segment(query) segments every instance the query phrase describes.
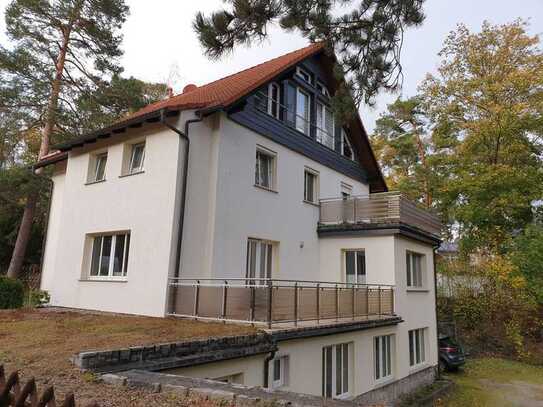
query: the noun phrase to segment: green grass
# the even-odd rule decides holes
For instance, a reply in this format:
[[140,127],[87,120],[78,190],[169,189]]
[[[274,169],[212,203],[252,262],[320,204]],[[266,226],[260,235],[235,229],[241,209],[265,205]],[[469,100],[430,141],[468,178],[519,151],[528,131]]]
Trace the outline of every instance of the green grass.
[[468,361],[465,368],[456,373],[446,374],[447,378],[455,382],[456,388],[446,399],[444,404],[449,407],[465,407],[470,406],[487,407],[505,407],[543,404],[543,368],[514,361],[496,358],[482,358]]

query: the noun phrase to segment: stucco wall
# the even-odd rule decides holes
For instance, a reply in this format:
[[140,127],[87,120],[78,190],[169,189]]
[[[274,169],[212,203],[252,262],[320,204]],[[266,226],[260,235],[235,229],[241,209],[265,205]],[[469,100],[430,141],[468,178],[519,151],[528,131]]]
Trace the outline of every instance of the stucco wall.
[[[179,200],[176,191],[178,180],[178,158],[181,154],[183,147],[177,134],[157,124],[145,126],[138,130],[132,130],[125,135],[119,135],[70,152],[64,175],[58,174],[53,177],[54,191],[45,252],[42,288],[50,292],[52,305],[157,316],[164,316],[164,310],[167,276],[173,260],[175,233],[177,222],[174,218],[174,208]],[[88,257],[84,255],[87,234],[129,230],[131,234],[127,281],[123,282],[101,281],[89,281],[88,276]],[[120,178],[125,142],[144,137],[146,144],[144,173]],[[106,174],[106,181],[87,185],[90,153],[107,149],[108,155]]]

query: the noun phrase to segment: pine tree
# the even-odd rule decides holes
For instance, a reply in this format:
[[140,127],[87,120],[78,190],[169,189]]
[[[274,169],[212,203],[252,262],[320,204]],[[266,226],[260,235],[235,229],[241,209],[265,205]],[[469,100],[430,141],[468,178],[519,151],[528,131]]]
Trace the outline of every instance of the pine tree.
[[[7,103],[2,102],[2,108],[8,111],[18,109],[25,111],[34,118],[41,131],[38,159],[49,153],[50,140],[55,137],[61,127],[59,118],[63,110],[75,110],[74,101],[82,94],[90,95],[112,75],[121,73],[121,69],[117,63],[122,53],[119,47],[122,38],[118,32],[128,13],[128,9],[123,0],[13,0],[6,9],[6,24],[8,37],[14,45],[13,49],[0,48],[0,69],[2,76],[0,95],[18,95],[18,98],[6,98]],[[24,210],[8,272],[9,276],[16,277],[21,269],[30,235],[39,192],[33,189],[27,196]]]

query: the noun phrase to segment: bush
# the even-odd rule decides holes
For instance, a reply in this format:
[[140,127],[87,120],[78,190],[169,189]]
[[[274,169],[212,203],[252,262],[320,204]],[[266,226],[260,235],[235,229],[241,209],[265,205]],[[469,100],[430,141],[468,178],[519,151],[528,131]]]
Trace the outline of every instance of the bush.
[[0,276],[0,309],[7,309],[18,308],[22,307],[24,298],[24,289],[23,285],[20,281],[6,277]]
[[48,292],[47,291],[31,289],[27,292],[26,299],[27,297],[27,302],[26,306],[33,307],[39,307],[48,304],[50,300],[50,296]]

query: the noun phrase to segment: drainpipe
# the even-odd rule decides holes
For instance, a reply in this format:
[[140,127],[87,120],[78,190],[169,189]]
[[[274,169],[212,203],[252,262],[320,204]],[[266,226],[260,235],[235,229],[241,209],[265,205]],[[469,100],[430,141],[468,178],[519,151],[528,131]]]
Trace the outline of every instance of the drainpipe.
[[441,380],[441,374],[439,364],[439,338],[438,315],[438,305],[437,300],[438,302],[437,289],[437,276],[436,255],[436,251],[439,246],[434,246],[433,251],[433,258],[434,280],[434,287],[435,305],[435,309],[436,331],[437,353],[438,358],[437,373],[437,380]]
[[273,359],[275,358],[275,353],[276,355],[277,350],[274,350],[270,352],[270,354],[265,358],[264,363],[264,369],[263,374],[264,372],[263,388],[266,389],[269,387],[269,362]]
[[176,261],[174,273],[174,277],[178,277],[181,260],[181,251],[183,236],[184,217],[187,198],[187,185],[189,162],[190,140],[188,136],[190,124],[203,121],[201,116],[195,119],[190,119],[185,122],[184,131],[182,131],[174,126],[173,126],[166,121],[165,109],[162,109],[160,115],[160,123],[176,133],[186,142],[186,147],[184,156],[183,175],[181,182],[182,198],[178,215],[179,225],[176,248]]
[[40,273],[39,289],[41,289],[41,281],[43,274],[43,269],[44,257],[47,239],[47,234],[48,230],[52,199],[53,195],[54,187],[54,183],[52,179],[46,176],[37,173],[34,165],[32,165],[31,169],[32,175],[45,179],[49,184],[49,198],[47,203],[47,207],[44,226],[41,248],[40,261],[39,269]]

